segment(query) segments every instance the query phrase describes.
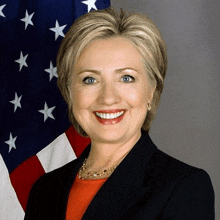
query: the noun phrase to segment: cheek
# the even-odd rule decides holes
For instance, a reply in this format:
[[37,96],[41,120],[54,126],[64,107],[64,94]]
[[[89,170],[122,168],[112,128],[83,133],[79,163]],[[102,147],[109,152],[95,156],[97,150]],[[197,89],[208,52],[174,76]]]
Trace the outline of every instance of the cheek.
[[82,91],[77,91],[73,92],[73,96],[72,94],[73,100],[73,108],[79,110],[77,111],[81,110],[86,109],[91,105],[92,101],[92,97],[88,92],[81,90]]
[[142,106],[144,104],[146,97],[146,91],[144,91],[142,87],[137,87],[139,88],[131,89],[125,93],[124,94],[127,98],[128,101],[130,105],[135,107],[136,106]]

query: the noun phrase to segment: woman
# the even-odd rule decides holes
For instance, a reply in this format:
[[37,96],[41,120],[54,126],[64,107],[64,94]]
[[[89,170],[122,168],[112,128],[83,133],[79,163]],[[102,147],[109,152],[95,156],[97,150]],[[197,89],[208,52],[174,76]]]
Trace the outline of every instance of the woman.
[[163,87],[167,64],[165,44],[155,24],[146,16],[135,13],[126,15],[122,10],[119,15],[111,8],[103,10],[94,11],[79,18],[71,27],[61,45],[57,58],[58,78],[58,86],[69,107],[69,117],[76,130],[82,135],[90,137],[91,143],[85,150],[80,157],[65,166],[45,175],[37,181],[32,190],[29,199],[25,219],[68,219],[116,219],[178,219],[209,220],[214,218],[214,195],[210,178],[206,172],[183,163],[165,154],[154,145],[148,134],[158,106]]

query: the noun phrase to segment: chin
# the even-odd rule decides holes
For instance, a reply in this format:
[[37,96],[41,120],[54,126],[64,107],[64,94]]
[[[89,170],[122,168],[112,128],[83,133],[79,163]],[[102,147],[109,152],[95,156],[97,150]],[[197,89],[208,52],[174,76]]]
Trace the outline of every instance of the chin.
[[125,132],[121,133],[117,131],[111,131],[113,132],[109,131],[101,131],[100,133],[91,135],[93,137],[89,137],[92,139],[90,140],[93,140],[105,143],[115,143],[120,142],[125,136]]

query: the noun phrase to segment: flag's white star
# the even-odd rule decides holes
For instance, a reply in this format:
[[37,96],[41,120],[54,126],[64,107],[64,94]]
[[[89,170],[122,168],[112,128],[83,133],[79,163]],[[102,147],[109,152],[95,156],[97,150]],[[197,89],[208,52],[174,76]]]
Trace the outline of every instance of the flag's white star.
[[11,101],[10,101],[13,105],[14,103],[14,113],[16,111],[17,107],[20,107],[21,109],[21,105],[20,101],[22,97],[22,94],[19,98],[17,95],[17,93],[15,93],[15,99]]
[[46,121],[48,117],[53,118],[51,119],[55,119],[53,115],[52,116],[52,112],[56,106],[50,108],[49,109],[47,104],[45,101],[44,109],[38,111],[43,114],[44,114],[44,123]]
[[15,142],[17,138],[18,137],[13,138],[11,133],[10,131],[10,136],[8,141],[5,141],[5,143],[9,145],[9,150],[8,154],[10,152],[12,148],[16,149]]
[[88,6],[88,10],[87,8],[88,11],[89,13],[92,8],[96,10],[97,10],[97,8],[95,4],[95,2],[98,0],[85,0],[87,1],[82,1],[82,3],[87,5]]
[[24,22],[25,22],[25,31],[28,25],[29,24],[34,26],[33,22],[31,20],[34,14],[34,12],[30,15],[29,15],[27,10],[26,9],[26,14],[24,18],[20,20]]
[[45,69],[46,72],[50,73],[50,82],[51,80],[54,76],[57,77],[58,77],[57,72],[57,67],[53,67],[53,64],[51,60],[50,63],[50,68],[49,69]]
[[5,17],[5,16],[2,11],[3,9],[6,5],[6,4],[2,5],[0,7],[0,16]]
[[28,54],[24,57],[22,52],[21,50],[20,56],[21,57],[17,60],[14,61],[20,64],[20,68],[19,70],[20,72],[23,66],[29,67],[28,66],[26,62],[26,60],[28,56]]
[[54,28],[50,28],[51,31],[55,32],[55,40],[60,36],[65,37],[64,32],[63,34],[63,30],[66,26],[67,25],[59,26],[59,24],[57,20],[56,21],[56,26]]

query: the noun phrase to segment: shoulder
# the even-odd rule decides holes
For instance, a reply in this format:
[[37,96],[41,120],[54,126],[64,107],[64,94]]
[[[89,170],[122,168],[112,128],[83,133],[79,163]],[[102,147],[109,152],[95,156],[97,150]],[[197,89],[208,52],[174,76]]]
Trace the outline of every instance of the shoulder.
[[43,194],[44,196],[47,194],[54,192],[60,188],[63,184],[67,184],[68,182],[72,182],[75,176],[73,173],[74,169],[76,166],[76,161],[78,160],[74,160],[61,167],[54,170],[45,174],[38,179],[34,184],[32,187],[29,198],[30,200],[30,197],[41,197]]
[[204,177],[204,178],[208,178],[210,179],[208,174],[207,173],[207,172],[202,169],[192,166],[181,161],[165,153],[158,149],[156,153],[151,157],[151,159],[148,164],[148,169],[149,171],[154,173],[154,175],[159,176],[159,177],[171,180],[174,179],[181,179],[188,176],[193,175],[200,175]]
[[194,167],[178,160],[174,158],[159,150],[154,154],[149,162],[148,167],[147,177],[150,181],[150,185],[154,192],[162,195],[166,195],[166,202],[164,206],[163,210],[161,214],[165,219],[173,216],[177,216],[177,219],[214,219],[214,192],[212,184],[210,177],[206,171],[202,169]]
[[68,163],[63,166],[56,169],[47,173],[46,173],[38,179],[34,185],[35,186],[42,185],[53,182],[54,183],[55,183],[61,179],[65,178],[65,176],[69,176],[70,174],[76,166],[76,164],[77,160],[74,160]]
[[[167,182],[165,181],[177,181],[185,177],[190,175],[197,174],[197,173],[201,175],[205,178],[209,178],[209,175],[203,170],[185,163],[169,155],[162,151],[155,145],[146,132],[143,132],[142,135],[142,145],[140,144],[143,147],[137,152],[140,156],[140,158],[144,160],[144,162],[147,166],[142,168],[146,170],[146,174],[148,178],[148,180],[151,179],[155,179]],[[149,160],[147,159],[145,158],[149,158]]]
[[83,152],[80,157],[70,162],[63,166],[45,174],[38,179],[35,183],[32,188],[29,196],[29,200],[32,198],[43,195],[43,196],[51,194],[55,192],[60,189],[66,189],[69,187],[71,187],[77,173],[82,163],[82,162],[88,153],[90,149],[88,146]]
[[[214,190],[209,175],[202,169],[191,166],[172,157],[157,149],[148,162],[145,171],[144,182],[144,186],[147,192],[144,197],[147,202],[142,208],[135,219],[143,219],[152,212],[152,215],[157,215],[159,219],[197,220],[197,219],[204,220],[214,220]],[[149,212],[149,204],[151,204],[151,209]]]
[[[76,166],[76,160],[73,161],[57,169],[45,174],[37,180],[33,186],[29,195],[28,201],[26,209],[25,219],[44,219],[46,218],[41,218],[37,215],[43,215],[47,216],[49,208],[49,207],[54,205],[59,202],[62,207],[63,198],[66,198],[68,195],[65,193],[68,192],[68,187],[70,188],[74,180],[75,176],[73,173],[74,169]],[[38,216],[39,218],[35,217]]]
[[203,194],[202,191],[206,192],[213,197],[214,193],[212,183],[210,177],[206,171],[204,170],[187,164],[174,158],[159,150],[151,157],[147,167],[145,181],[146,179],[146,184],[150,184],[151,187],[156,191],[160,192],[164,190],[164,189],[171,194],[177,190],[185,189],[185,193],[199,193]]

